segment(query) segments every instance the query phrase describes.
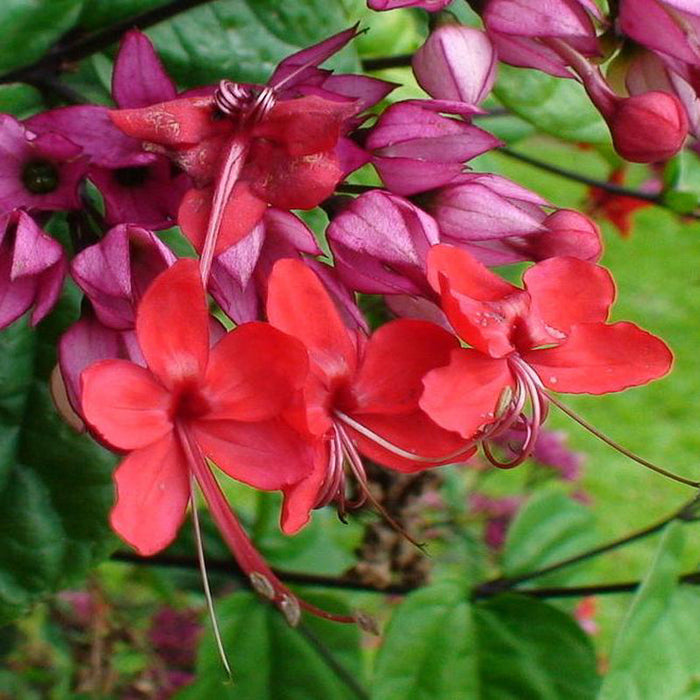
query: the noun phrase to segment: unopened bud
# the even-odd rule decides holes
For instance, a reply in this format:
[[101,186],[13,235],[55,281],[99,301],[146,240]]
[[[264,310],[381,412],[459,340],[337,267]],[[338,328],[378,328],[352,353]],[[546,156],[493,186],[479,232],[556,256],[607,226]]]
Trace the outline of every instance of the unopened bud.
[[688,121],[684,108],[675,96],[665,92],[651,91],[620,100],[608,122],[615,148],[622,157],[631,162],[650,163],[669,159],[681,149],[688,133]]
[[598,227],[591,219],[577,211],[562,209],[550,214],[542,223],[548,229],[545,233],[532,236],[531,251],[533,259],[537,261],[552,257],[563,256],[573,257],[583,260],[594,262],[600,258],[602,251],[600,231]]
[[494,82],[496,62],[495,50],[486,34],[479,30],[459,25],[452,24],[440,26],[432,32],[424,44],[415,54],[412,62],[414,74],[421,87],[434,98],[447,100],[460,101],[475,105],[482,101],[489,93]]

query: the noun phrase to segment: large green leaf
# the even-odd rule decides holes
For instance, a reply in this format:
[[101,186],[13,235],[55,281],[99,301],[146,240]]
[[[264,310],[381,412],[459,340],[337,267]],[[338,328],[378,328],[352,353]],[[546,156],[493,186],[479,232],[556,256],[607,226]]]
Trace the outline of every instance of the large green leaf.
[[[233,684],[225,683],[225,674],[211,632],[201,644],[197,667],[197,682],[176,695],[179,700],[209,700],[213,698],[231,698],[235,700],[347,700],[356,698],[356,694],[339,677],[319,651],[315,643],[320,643],[324,649],[356,682],[361,684],[360,634],[357,626],[324,621],[305,615],[303,622],[315,641],[311,641],[303,630],[291,628],[277,609],[252,594],[240,592],[218,603],[216,608],[224,645],[230,658],[233,670]],[[329,595],[318,603],[331,609]],[[333,598],[334,609],[339,610],[340,603]]]
[[499,100],[513,112],[539,129],[556,137],[572,141],[605,144],[609,143],[610,139],[607,127],[580,84],[575,81],[553,77],[538,71],[512,67],[501,64],[499,68],[499,79],[494,91]]
[[91,0],[86,3],[79,21],[80,28],[89,31],[93,31],[136,16],[159,6],[168,4],[169,0]]
[[395,613],[388,627],[384,641],[377,658],[372,689],[372,700],[442,700],[474,700],[480,697],[477,664],[479,651],[472,619],[472,611],[463,586],[443,583],[411,593]]
[[[509,529],[503,553],[502,562],[506,576],[515,576],[533,571],[575,555],[593,546],[596,540],[595,519],[589,508],[559,492],[544,492],[532,498],[518,514]],[[550,585],[570,576],[570,569],[558,573],[538,578],[536,582]]]
[[[280,59],[350,26],[352,22],[339,0],[306,0],[302,3],[291,3],[284,0],[218,0],[193,9],[157,25],[148,31],[169,71],[180,84],[190,86],[211,83],[225,77],[240,81],[265,82]],[[347,70],[359,67],[355,50],[351,45],[326,65]]]
[[675,521],[667,527],[648,573],[632,602],[614,645],[610,660],[610,669],[599,695],[599,700],[626,700],[630,698],[662,698],[690,700],[698,697],[697,681],[700,676],[700,658],[696,652],[700,643],[700,595],[697,591],[678,588],[678,577],[681,572],[684,540],[683,525]]
[[552,606],[534,599],[508,594],[478,605],[475,609],[475,618],[479,644],[478,651],[481,691],[480,700],[586,700],[594,697],[599,683],[595,655],[591,642],[577,624],[566,614]]
[[0,623],[20,615],[33,601],[49,592],[74,584],[82,578],[89,567],[105,554],[109,535],[107,512],[113,496],[110,475],[114,457],[86,436],[78,435],[61,420],[54,409],[47,387],[48,376],[55,362],[55,347],[59,330],[72,314],[65,306],[43,322],[38,332],[29,328],[25,317],[0,334],[0,513]]
[[0,50],[0,73],[2,73],[37,60],[65,33],[75,25],[82,10],[83,0],[43,0],[31,2],[24,0],[4,0],[0,5],[0,26],[2,27],[3,39]]

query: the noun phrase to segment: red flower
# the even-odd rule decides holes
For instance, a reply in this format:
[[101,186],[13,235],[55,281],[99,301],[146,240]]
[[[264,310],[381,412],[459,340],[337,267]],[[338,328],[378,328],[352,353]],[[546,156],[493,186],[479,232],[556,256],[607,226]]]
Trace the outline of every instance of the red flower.
[[474,450],[455,434],[438,427],[418,406],[423,376],[431,369],[447,363],[458,342],[454,336],[435,324],[414,320],[398,320],[385,324],[369,338],[352,332],[346,326],[317,276],[299,260],[286,259],[277,262],[269,279],[267,313],[271,324],[302,341],[309,353],[310,371],[305,392],[305,404],[297,421],[303,423],[309,432],[321,440],[325,457],[317,461],[314,473],[289,493],[286,503],[285,529],[290,531],[305,524],[310,509],[337,499],[341,513],[345,507],[343,464],[345,460],[363,487],[364,471],[357,450],[378,463],[403,472],[410,472],[468,457]]
[[327,613],[297,598],[275,575],[257,551],[228,504],[206,460],[212,460],[231,477],[262,490],[283,490],[287,496],[310,472],[313,461],[311,448],[279,416],[306,380],[308,357],[301,343],[265,323],[242,324],[209,349],[209,315],[197,264],[195,260],[181,260],[157,277],[144,296],[137,311],[136,332],[148,368],[122,360],[103,360],[83,371],[83,412],[95,432],[113,449],[129,452],[115,473],[117,500],[110,518],[116,532],[143,555],[155,554],[172,542],[182,522],[195,480],[199,485],[222,535],[255,589],[278,606],[292,626],[299,621],[300,607],[320,616],[343,622],[354,622],[357,618]]
[[[632,226],[632,215],[635,211],[651,206],[651,202],[624,195],[617,195],[597,187],[590,187],[588,194],[588,210],[590,214],[601,215],[615,226],[622,237],[627,238],[631,234]],[[616,169],[611,172],[607,182],[614,185],[624,186],[624,170]],[[651,181],[649,190],[658,189],[657,183]]]
[[182,521],[191,492],[190,477],[207,468],[203,460],[191,458],[204,455],[232,477],[257,488],[286,490],[308,474],[308,458],[303,444],[278,416],[304,382],[307,371],[307,356],[300,343],[262,322],[245,324],[225,336],[209,351],[209,315],[196,261],[183,259],[157,277],[144,296],[137,313],[136,334],[148,368],[123,360],[103,360],[92,365],[82,373],[84,415],[97,434],[111,447],[128,453],[116,471],[117,500],[110,519],[116,532],[143,555],[155,554],[172,542]]
[[[467,252],[443,244],[431,248],[428,258],[429,281],[442,296],[442,307],[458,334],[471,348],[453,349],[449,364],[429,372],[424,380],[425,390],[419,405],[436,423],[469,439],[486,439],[513,427],[524,430],[524,444],[520,456],[506,467],[520,463],[532,449],[547,409],[546,389],[571,393],[602,394],[644,384],[669,372],[673,357],[664,342],[629,322],[605,324],[615,293],[614,283],[607,269],[575,258],[555,257],[531,266],[524,275],[525,290],[515,287],[488,270]],[[532,406],[532,418],[526,419],[522,411],[528,399]]]

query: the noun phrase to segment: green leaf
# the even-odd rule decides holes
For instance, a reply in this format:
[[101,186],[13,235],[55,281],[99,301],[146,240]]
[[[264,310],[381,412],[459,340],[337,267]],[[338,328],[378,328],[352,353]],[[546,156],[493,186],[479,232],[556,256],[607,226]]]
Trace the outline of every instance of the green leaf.
[[[589,508],[559,492],[545,492],[533,497],[520,511],[509,528],[504,548],[502,561],[505,575],[509,577],[534,571],[582,552],[594,545],[596,540],[595,519]],[[546,576],[538,577],[535,582],[545,585],[552,585],[556,582],[561,583],[564,578],[569,579],[571,575],[570,569],[565,569],[560,572]]]
[[692,691],[700,673],[700,658],[696,652],[700,643],[700,596],[697,591],[678,589],[678,578],[681,572],[684,543],[683,523],[673,522],[665,530],[650,569],[632,602],[614,644],[610,660],[610,667],[598,700],[626,700],[630,698],[680,698],[691,700],[698,695]]
[[2,47],[0,51],[0,73],[31,63],[37,60],[70,29],[76,24],[82,10],[83,0],[55,0],[39,2],[28,2],[24,0],[4,0],[0,5],[0,23],[3,33]]
[[79,27],[88,31],[94,31],[138,15],[160,6],[168,4],[169,0],[90,0],[85,6],[79,21]]
[[554,77],[538,71],[512,67],[500,64],[498,81],[494,91],[495,95],[507,108],[539,129],[558,138],[572,141],[605,144],[611,142],[605,123],[578,82]]
[[475,619],[479,645],[478,654],[482,691],[479,700],[586,700],[594,697],[599,683],[596,668],[596,658],[591,642],[580,628],[569,616],[552,606],[531,598],[509,594],[498,597],[475,606]]
[[42,596],[80,581],[90,567],[105,555],[110,535],[106,514],[114,496],[110,476],[114,457],[86,436],[78,435],[62,421],[54,409],[47,386],[49,374],[55,362],[55,350],[58,334],[75,311],[64,306],[41,324],[38,331],[30,330],[25,317],[0,333],[0,523],[0,624],[22,614],[30,604]]
[[[339,677],[302,629],[290,628],[277,608],[249,593],[240,592],[217,604],[216,609],[224,645],[230,657],[233,673],[233,684],[225,683],[226,676],[211,633],[202,641],[197,666],[197,682],[177,694],[178,700],[209,700],[213,698],[231,698],[237,700],[356,700],[357,696]],[[359,648],[360,634],[356,626],[325,621],[306,615],[302,623],[344,669],[360,684],[362,676]],[[339,610],[341,605],[337,598],[315,596],[320,605]]]
[[326,508],[314,512],[310,523],[293,537],[283,534],[280,529],[279,522],[281,499],[278,494],[260,493],[258,499],[259,507],[254,532],[254,538],[257,546],[263,555],[272,565],[283,569],[301,571],[323,575],[339,575],[355,564],[357,560],[355,552],[361,542],[364,530],[360,522],[356,519],[344,524],[340,522],[332,509]]
[[24,119],[39,111],[44,107],[40,92],[35,88],[29,85],[21,83],[11,83],[0,85],[0,112],[11,114],[19,119]]
[[476,658],[481,651],[477,648],[471,608],[463,586],[447,583],[442,583],[411,593],[397,610],[391,620],[377,658],[372,689],[372,700],[433,700],[445,698],[451,700],[473,700],[480,697]]
[[[190,86],[211,83],[225,77],[246,82],[266,82],[278,62],[286,56],[349,27],[352,23],[339,0],[306,0],[302,3],[291,3],[286,0],[218,0],[193,9],[157,25],[148,31],[162,59],[174,78],[183,85]],[[354,70],[359,66],[355,48],[351,46],[323,65],[345,70]]]

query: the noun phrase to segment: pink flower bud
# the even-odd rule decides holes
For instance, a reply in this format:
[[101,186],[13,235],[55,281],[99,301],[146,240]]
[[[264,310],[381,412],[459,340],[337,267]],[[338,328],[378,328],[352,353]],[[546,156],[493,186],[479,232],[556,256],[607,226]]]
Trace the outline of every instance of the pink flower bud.
[[572,257],[592,262],[596,262],[602,254],[602,247],[599,227],[590,218],[574,210],[562,209],[550,214],[543,222],[544,226],[548,229],[546,233],[532,237],[531,252],[534,260],[543,260],[550,257],[565,256]]
[[414,73],[418,82],[425,91],[436,99],[461,101],[476,105],[490,93],[495,78],[496,58],[494,48],[484,32],[464,26],[451,24],[441,26],[431,33],[426,42],[415,54],[412,63]]
[[609,119],[608,123],[616,150],[624,158],[632,162],[650,163],[669,159],[679,151],[688,133],[688,121],[684,108],[675,96],[664,92],[653,91],[620,100]]

